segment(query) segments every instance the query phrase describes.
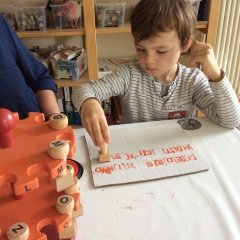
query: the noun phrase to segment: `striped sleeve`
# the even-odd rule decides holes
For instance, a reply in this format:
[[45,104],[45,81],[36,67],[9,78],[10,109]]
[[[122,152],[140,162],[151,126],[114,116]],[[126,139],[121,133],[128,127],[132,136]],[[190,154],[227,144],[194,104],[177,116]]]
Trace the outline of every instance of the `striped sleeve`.
[[113,96],[124,95],[127,90],[130,78],[130,71],[128,65],[129,64],[123,64],[112,73],[107,75],[104,77],[98,80],[92,80],[82,86],[73,90],[72,100],[75,107],[79,110],[83,101],[87,99],[92,97],[97,99],[100,102],[109,98]]
[[204,82],[200,82],[196,88],[195,96],[196,102],[197,107],[210,119],[214,122],[222,126],[229,128],[234,128],[240,125],[240,105],[238,101],[237,97],[227,77],[226,76],[219,82],[209,82],[210,89]]

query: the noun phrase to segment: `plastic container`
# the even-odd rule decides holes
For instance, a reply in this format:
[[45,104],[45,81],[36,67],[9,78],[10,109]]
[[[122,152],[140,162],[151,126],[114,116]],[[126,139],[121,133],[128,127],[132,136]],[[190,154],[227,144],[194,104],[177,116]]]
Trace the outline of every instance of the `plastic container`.
[[47,29],[46,14],[46,10],[45,6],[15,6],[14,8],[14,12],[17,24],[18,29],[19,31],[38,30],[45,30]]
[[55,78],[58,79],[64,79],[79,80],[80,76],[86,71],[87,67],[87,56],[85,52],[84,54],[83,54],[76,60],[65,60],[61,59],[55,60],[56,59],[51,59],[51,62]]
[[105,2],[102,3],[96,3],[95,5],[95,9],[97,25],[99,27],[120,27],[124,25],[125,15],[126,2],[113,3]]
[[13,9],[13,4],[9,4],[5,5],[0,4],[0,14],[4,16],[12,27],[13,27],[14,30],[15,28],[15,19]]
[[72,28],[81,27],[82,25],[82,4],[78,4],[73,2],[68,2],[64,4],[55,5],[51,5],[53,19],[54,25],[56,29],[67,28]]

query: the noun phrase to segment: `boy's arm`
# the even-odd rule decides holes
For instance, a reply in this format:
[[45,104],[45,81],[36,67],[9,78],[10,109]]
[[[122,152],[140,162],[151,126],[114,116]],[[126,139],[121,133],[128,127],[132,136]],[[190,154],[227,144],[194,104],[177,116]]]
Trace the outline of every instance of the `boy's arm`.
[[79,111],[81,115],[81,119],[84,126],[90,135],[95,145],[100,147],[107,143],[107,145],[110,141],[110,135],[106,118],[103,110],[101,105],[101,101],[109,98],[115,96],[124,95],[128,85],[130,77],[130,71],[128,66],[123,65],[117,69],[113,73],[108,75],[101,79],[97,80],[92,80],[78,88],[73,89],[72,100],[74,105]]
[[101,80],[97,80],[99,81],[90,82],[84,85],[79,88],[74,89],[72,95],[72,101],[74,105],[79,111],[81,118],[82,125],[86,129],[95,145],[99,147],[110,142],[110,137],[106,117],[101,105],[102,96],[96,94],[97,90],[93,87],[98,84]]
[[230,83],[222,70],[218,67],[216,59],[211,45],[197,41],[193,43],[193,44],[190,50],[191,60],[191,65],[193,66],[199,64],[201,65],[202,69],[201,69],[205,76],[209,79],[211,90],[209,93],[204,86],[198,88],[198,93],[196,94],[196,98],[197,106],[204,112],[207,117],[211,119],[215,122],[225,127],[232,128],[237,127],[240,123],[240,106],[235,93]]
[[82,104],[81,105],[81,109],[79,109],[81,116],[82,123],[84,127],[87,131],[91,137],[95,145],[100,147],[110,142],[110,135],[108,126],[106,118],[103,110],[101,105],[97,99],[95,98],[89,98],[85,100],[84,100]]
[[203,42],[195,41],[191,47],[190,50],[191,61],[190,62],[191,66],[195,66],[199,64],[201,65],[202,69],[201,68],[202,71],[209,80],[209,81],[213,82],[217,82],[221,81],[224,77],[224,75],[218,65],[212,48],[211,45],[207,44]]

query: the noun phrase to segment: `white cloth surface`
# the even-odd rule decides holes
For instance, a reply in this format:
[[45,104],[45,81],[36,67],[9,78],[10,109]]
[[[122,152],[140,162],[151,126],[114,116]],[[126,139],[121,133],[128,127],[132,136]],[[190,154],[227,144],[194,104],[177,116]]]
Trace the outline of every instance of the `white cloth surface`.
[[[91,170],[87,148],[84,136],[86,130],[82,129],[75,129],[77,149],[74,159],[78,160],[84,167],[84,173],[80,181],[80,188],[81,202],[83,206],[83,215],[77,218],[77,240],[191,240],[235,240],[240,239],[240,146],[240,132],[235,129],[228,129],[217,126],[203,117],[198,120],[203,124],[200,129],[187,132],[196,146],[207,158],[210,170],[209,171],[177,177],[138,183],[123,185],[94,188],[92,178]],[[137,123],[132,126],[136,127]]]

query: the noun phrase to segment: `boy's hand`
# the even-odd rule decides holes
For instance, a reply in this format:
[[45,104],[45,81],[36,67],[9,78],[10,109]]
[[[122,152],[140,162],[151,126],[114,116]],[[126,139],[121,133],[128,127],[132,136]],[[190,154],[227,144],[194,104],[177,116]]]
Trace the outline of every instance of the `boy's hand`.
[[214,53],[212,48],[211,45],[202,42],[196,41],[194,41],[190,49],[190,54],[191,58],[190,63],[192,67],[198,65],[199,63],[202,67],[203,72],[209,80],[213,82],[217,82],[219,81],[223,78],[222,75],[221,69],[218,67]]
[[82,123],[85,128],[91,137],[95,145],[99,147],[109,143],[110,141],[110,135],[108,126],[104,112],[99,102],[94,98],[89,98],[84,101],[81,106],[81,117]]

